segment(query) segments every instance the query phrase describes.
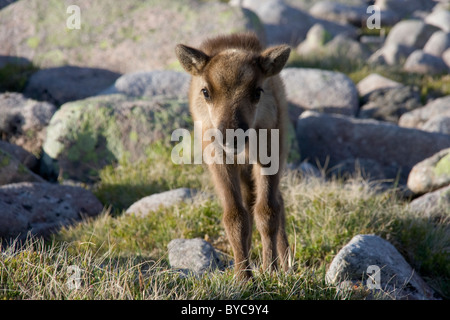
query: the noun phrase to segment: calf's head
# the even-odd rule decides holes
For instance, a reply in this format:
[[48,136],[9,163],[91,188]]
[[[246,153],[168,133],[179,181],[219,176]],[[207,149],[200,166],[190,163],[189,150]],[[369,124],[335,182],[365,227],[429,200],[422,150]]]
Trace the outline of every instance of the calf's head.
[[214,128],[220,130],[224,135],[226,129],[241,129],[245,131],[250,128],[255,128],[256,113],[259,105],[264,101],[265,90],[271,90],[265,83],[268,78],[277,74],[282,70],[290,54],[290,47],[283,45],[269,48],[259,53],[238,48],[231,48],[223,50],[212,56],[198,49],[179,44],[176,48],[176,54],[183,68],[193,76],[196,85],[191,87],[191,100],[196,104],[204,107]]

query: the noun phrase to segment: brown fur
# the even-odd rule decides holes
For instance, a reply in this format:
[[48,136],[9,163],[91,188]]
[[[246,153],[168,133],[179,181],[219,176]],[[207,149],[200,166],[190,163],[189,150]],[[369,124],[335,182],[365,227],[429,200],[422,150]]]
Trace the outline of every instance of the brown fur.
[[285,219],[283,199],[279,189],[280,178],[287,153],[286,145],[287,109],[283,84],[278,74],[286,62],[290,52],[289,47],[284,45],[270,48],[264,50],[254,34],[247,33],[222,36],[206,40],[198,50],[184,45],[177,45],[176,54],[181,64],[192,76],[189,94],[190,109],[194,120],[202,122],[203,133],[210,128],[220,129],[225,139],[225,129],[260,129],[279,129],[279,161],[280,165],[277,175],[261,175],[261,162],[254,164],[210,164],[209,168],[224,211],[223,220],[228,238],[232,246],[235,260],[235,269],[238,275],[251,278],[249,259],[253,219],[261,236],[263,248],[263,269],[276,269],[278,260],[286,271],[288,267],[289,253],[288,241],[285,231]]

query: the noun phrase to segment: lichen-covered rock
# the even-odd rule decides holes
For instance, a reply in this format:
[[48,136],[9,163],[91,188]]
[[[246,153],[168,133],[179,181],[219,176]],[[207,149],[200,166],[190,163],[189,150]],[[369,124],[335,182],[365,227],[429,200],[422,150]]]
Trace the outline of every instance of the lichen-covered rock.
[[448,219],[450,216],[450,185],[425,194],[413,200],[408,206],[411,211],[416,213],[423,217],[427,218],[436,219]]
[[314,17],[337,22],[340,23],[349,23],[353,25],[361,26],[362,22],[366,20],[368,16],[366,12],[367,10],[367,5],[351,5],[343,3],[334,2],[328,1],[316,1],[309,11]]
[[300,113],[305,110],[313,110],[322,112],[333,113],[355,116],[359,106],[358,93],[356,87],[350,78],[344,74],[337,72],[316,69],[298,68],[286,68],[280,73],[286,89],[286,94],[288,102],[293,106],[290,111],[290,116],[293,121],[296,121]]
[[445,134],[450,135],[450,115],[445,116],[444,114],[442,117],[435,117],[426,122],[422,127],[422,130],[430,132],[437,132]]
[[400,19],[404,19],[409,17],[414,14],[414,12],[418,11],[422,11],[426,12],[430,11],[436,4],[434,1],[424,0],[413,1],[409,0],[375,0],[374,5],[378,7],[382,12],[386,10],[393,11]]
[[168,246],[169,256],[169,262],[172,268],[180,270],[187,274],[202,275],[203,273],[213,271],[218,268],[220,269],[224,267],[224,264],[221,260],[218,254],[211,244],[204,240],[199,238],[193,239],[175,239],[169,242]]
[[415,164],[431,156],[441,150],[450,147],[450,140],[448,135],[427,132],[419,130],[404,128],[382,121],[360,119],[339,115],[321,114],[317,112],[307,111],[302,114],[297,123],[297,134],[302,160],[306,160],[323,165],[328,164],[328,168],[332,168],[338,165],[343,161],[349,159],[370,159],[380,164],[384,174],[380,179],[386,178],[394,181],[398,179],[400,186],[406,186],[409,173]]
[[300,42],[304,40],[308,31],[314,24],[319,23],[334,36],[338,34],[342,34],[355,39],[357,35],[356,28],[347,24],[340,24],[333,21],[312,17],[309,13],[304,11],[281,0],[267,0],[263,1],[257,0],[232,0],[229,4],[246,8],[255,12],[262,21],[268,44],[270,45],[282,43],[286,43],[293,46],[297,46]]
[[358,114],[358,118],[368,118],[396,123],[397,123],[402,114],[413,110],[423,106],[420,101],[420,94],[418,90],[411,86],[399,86],[391,88],[384,88],[372,91],[364,96],[362,100],[363,105],[361,107]]
[[188,128],[191,122],[187,104],[176,100],[144,100],[117,94],[113,95],[101,96],[64,104],[53,116],[47,129],[47,138],[44,144],[44,154],[41,167],[42,174],[51,177],[56,175],[80,181],[92,181],[96,179],[98,170],[123,158],[136,161],[144,158],[154,143],[169,145],[172,131],[178,128]]
[[363,79],[358,82],[356,86],[357,86],[358,92],[361,97],[363,97],[372,92],[378,90],[383,89],[403,87],[403,84],[392,80],[382,76],[376,73],[372,73]]
[[343,35],[339,35],[334,37],[330,42],[326,44],[325,49],[325,53],[324,57],[328,57],[332,59],[335,59],[351,61],[365,61],[369,58],[371,53],[369,49],[366,45],[359,42],[351,38],[347,37]]
[[327,170],[327,175],[331,176],[335,176],[339,178],[344,178],[361,177],[369,181],[373,179],[379,182],[385,180],[383,181],[388,181],[390,176],[391,177],[396,174],[395,169],[393,168],[386,168],[386,166],[381,165],[378,161],[371,159],[360,158],[354,159],[350,158],[344,160]]
[[[179,1],[175,0],[162,0],[144,1],[138,0],[118,1],[113,4],[108,0],[78,0],[74,2],[30,0],[16,2],[0,11],[0,19],[2,27],[0,31],[0,43],[8,45],[0,45],[0,55],[19,56],[27,58],[37,66],[46,68],[67,65],[99,68],[121,73],[160,69],[178,66],[173,46],[179,42],[197,45],[206,37],[226,33],[253,30],[263,39],[264,31],[257,16],[252,11],[230,6],[224,3],[194,0]],[[80,30],[66,28],[67,20],[71,21],[72,14],[66,14],[69,4],[77,5],[80,9]]]
[[417,50],[411,53],[405,62],[404,66],[404,70],[411,72],[423,74],[446,74],[450,71],[446,64],[442,58],[431,54],[426,53],[422,50]]
[[368,59],[371,53],[368,47],[364,44],[358,41],[344,35],[338,35],[331,39],[331,34],[323,28],[320,24],[316,24],[309,30],[305,41],[304,41],[298,46],[296,50],[301,56],[305,56],[307,58],[314,58],[338,60],[351,61],[364,61]]
[[298,45],[296,49],[297,53],[303,56],[311,56],[318,53],[323,51],[326,43],[330,41],[332,37],[331,33],[327,31],[323,25],[316,23],[309,29],[304,40]]
[[409,175],[407,184],[410,190],[418,194],[421,194],[435,190],[445,186],[450,185],[450,149],[447,148],[424,160],[416,164],[412,169]]
[[386,45],[395,44],[402,45],[413,48],[418,49],[422,49],[430,37],[430,36],[439,29],[420,20],[412,20],[404,20],[398,23],[392,28],[387,37],[385,43]]
[[11,184],[0,187],[0,237],[4,240],[13,239],[17,238],[22,240],[25,239],[28,233],[37,236],[42,236],[46,237],[58,230],[63,226],[67,226],[84,218],[96,216],[102,212],[103,207],[99,200],[89,191],[80,187],[64,186],[48,183],[34,183],[25,182],[21,183]]
[[394,43],[387,43],[379,49],[372,54],[368,61],[374,64],[381,64],[394,65],[403,64],[410,54],[415,50],[414,47],[407,46],[402,44]]
[[449,69],[450,67],[450,47],[449,49],[445,50],[442,55],[442,58],[445,63],[448,67]]
[[126,210],[126,214],[134,214],[138,216],[145,216],[151,212],[157,211],[160,207],[169,207],[182,202],[192,202],[193,197],[197,194],[197,190],[193,189],[185,188],[179,188],[177,189],[171,190],[151,195],[146,197],[139,200],[133,204]]
[[[442,97],[429,102],[424,106],[403,114],[399,119],[399,125],[403,127],[412,128],[417,128],[426,131],[434,132],[438,132],[446,134],[450,134],[450,126],[445,126],[446,121],[442,122],[445,118],[450,118],[450,95],[448,96]],[[436,123],[441,122],[442,128],[439,126],[434,126],[429,123]]]
[[26,150],[39,155],[45,136],[45,130],[51,118],[56,110],[55,106],[49,103],[26,98],[21,93],[15,93],[9,92],[0,94],[0,132],[2,139],[20,146]]
[[441,31],[436,31],[430,38],[425,45],[423,49],[425,53],[434,55],[440,57],[444,52],[446,50],[450,47],[450,32],[446,32],[439,30]]
[[347,289],[352,287],[361,283],[367,289],[372,291],[372,297],[378,293],[382,298],[389,299],[424,300],[434,299],[434,293],[431,289],[424,281],[411,267],[394,247],[387,241],[375,235],[357,235],[346,245],[341,249],[333,260],[326,274],[327,282],[337,285],[342,289]]
[[186,99],[188,96],[188,91],[191,76],[188,73],[168,70],[157,70],[155,71],[143,71],[126,74],[117,79],[113,85],[100,93],[99,95],[112,94],[120,93],[132,97],[138,97],[153,98],[156,96],[164,96],[165,98],[176,99]]
[[1,9],[18,0],[0,0],[0,9]]
[[90,68],[71,66],[64,66],[60,67],[39,70],[31,76],[23,93],[27,96],[40,101],[46,101],[58,106],[70,101],[80,100],[94,95],[113,84],[120,74],[106,70],[95,68]]
[[383,46],[370,57],[369,62],[393,65],[403,64],[410,54],[415,50],[422,49],[430,37],[430,36],[439,29],[420,20],[415,20],[411,19],[401,21],[394,26],[389,33]]
[[0,147],[0,185],[4,185],[12,183],[23,182],[27,181],[30,182],[45,182],[45,180],[40,177],[32,172],[17,159],[9,153],[4,151]]
[[[442,8],[437,8],[437,10],[433,10],[430,14],[425,17],[425,21],[426,23],[437,27],[446,32],[450,32],[450,11]],[[443,6],[445,6],[445,3],[443,3]]]
[[5,141],[0,141],[0,150],[2,150],[8,153],[17,159],[22,164],[29,169],[35,171],[33,170],[38,170],[38,160],[36,156],[17,145],[9,143]]

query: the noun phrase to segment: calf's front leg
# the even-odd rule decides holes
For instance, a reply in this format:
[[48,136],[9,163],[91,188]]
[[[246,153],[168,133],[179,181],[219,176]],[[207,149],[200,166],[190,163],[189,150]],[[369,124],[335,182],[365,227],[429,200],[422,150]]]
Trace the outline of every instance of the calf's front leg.
[[223,207],[223,220],[227,236],[233,250],[236,275],[245,279],[251,278],[252,275],[249,264],[249,242],[248,240],[251,235],[251,217],[249,213],[246,209],[243,203],[240,187],[239,174],[239,168],[235,165],[229,165],[213,164],[208,167],[213,176],[215,186]]
[[263,250],[262,256],[263,260],[263,270],[276,270],[279,262],[284,270],[287,271],[289,267],[290,251],[287,236],[285,230],[285,218],[284,205],[281,193],[279,189],[279,175],[262,175],[260,166],[255,164],[253,173],[255,178],[256,194],[256,203],[254,207],[254,215],[257,228],[260,233],[262,242]]

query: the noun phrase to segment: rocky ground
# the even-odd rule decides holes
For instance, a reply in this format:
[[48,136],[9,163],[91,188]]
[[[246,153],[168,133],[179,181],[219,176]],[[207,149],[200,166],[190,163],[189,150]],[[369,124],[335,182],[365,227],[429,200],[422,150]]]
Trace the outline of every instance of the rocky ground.
[[[450,6],[447,1],[374,1],[380,10],[380,29],[373,31],[367,28],[369,1],[314,1],[248,0],[224,2],[190,0],[188,4],[175,1],[120,1],[111,6],[106,1],[72,1],[81,8],[81,30],[69,30],[66,26],[66,5],[64,1],[0,1],[0,180],[0,238],[24,236],[29,232],[36,235],[48,235],[64,225],[101,213],[104,206],[91,192],[77,185],[92,186],[99,180],[99,170],[126,157],[131,162],[143,160],[156,143],[170,147],[170,133],[177,128],[192,128],[187,102],[189,76],[181,70],[174,54],[174,46],[180,42],[195,46],[209,35],[252,30],[268,45],[287,42],[294,49],[292,60],[282,72],[290,108],[291,142],[290,169],[317,171],[324,168],[329,178],[336,175],[344,178],[358,171],[365,179],[381,182],[386,188],[397,187],[411,201],[410,208],[431,217],[443,215],[450,207]],[[298,67],[298,61],[331,61],[336,65],[358,62],[370,71],[357,81],[333,68]],[[430,94],[415,86],[382,76],[376,70],[396,69],[407,77],[433,77],[436,89]],[[380,252],[396,250],[376,237],[360,236],[342,250],[352,251],[356,241],[380,247]],[[339,272],[358,278],[362,271],[348,271],[337,261],[330,269],[330,279],[340,279]],[[419,279],[414,279],[413,288],[421,287],[420,295],[414,290],[413,298],[428,298],[432,296]],[[186,191],[164,199],[187,198]]]

